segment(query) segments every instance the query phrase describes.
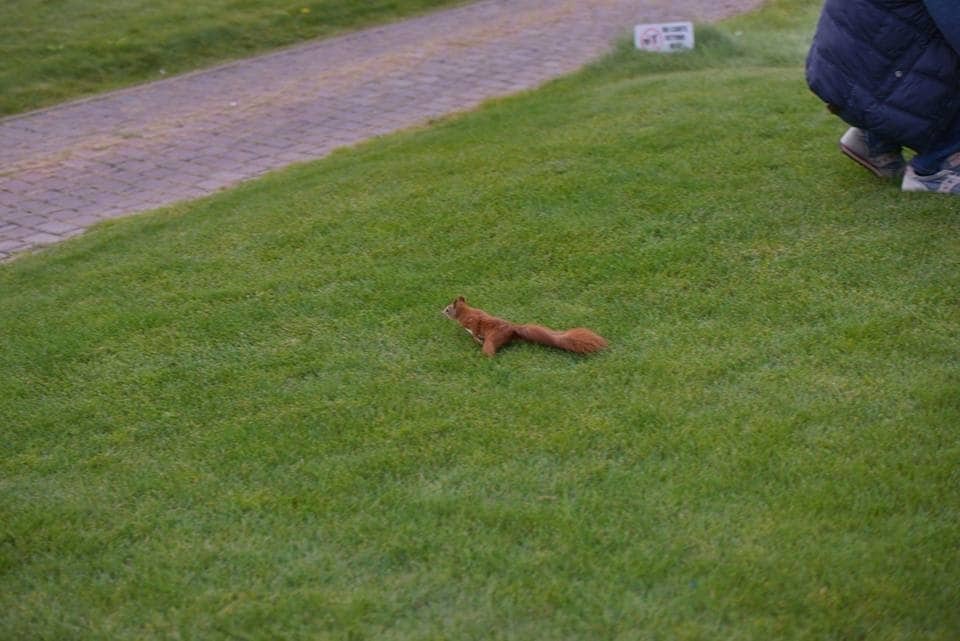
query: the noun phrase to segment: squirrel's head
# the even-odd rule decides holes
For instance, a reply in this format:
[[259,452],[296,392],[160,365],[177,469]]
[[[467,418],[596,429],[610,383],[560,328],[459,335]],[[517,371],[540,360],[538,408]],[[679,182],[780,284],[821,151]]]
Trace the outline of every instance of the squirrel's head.
[[458,296],[455,300],[445,307],[442,313],[446,316],[450,318],[456,319],[460,311],[466,304],[466,302],[463,296]]

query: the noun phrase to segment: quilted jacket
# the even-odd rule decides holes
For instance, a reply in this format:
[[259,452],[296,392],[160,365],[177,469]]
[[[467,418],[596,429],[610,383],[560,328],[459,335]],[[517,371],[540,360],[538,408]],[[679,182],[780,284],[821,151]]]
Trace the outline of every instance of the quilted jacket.
[[806,70],[808,86],[850,125],[870,130],[879,136],[922,152],[933,144],[960,113],[960,56],[947,41],[926,9],[923,0],[826,0],[807,59]]

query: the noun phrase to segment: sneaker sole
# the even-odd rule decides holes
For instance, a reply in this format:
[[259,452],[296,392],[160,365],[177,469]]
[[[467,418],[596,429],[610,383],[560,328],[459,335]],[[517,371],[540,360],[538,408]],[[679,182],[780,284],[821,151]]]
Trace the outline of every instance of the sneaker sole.
[[[954,195],[960,195],[960,190],[954,191],[960,187],[960,177],[953,175],[944,178],[938,183],[933,185],[923,182],[914,172],[910,172],[905,175],[901,185],[901,190],[905,192],[921,192]],[[939,176],[938,173],[933,176]]]
[[841,142],[839,145],[841,151],[850,158],[865,168],[879,178],[897,178],[903,175],[903,171],[893,173],[882,170],[865,158],[856,153],[854,150],[846,146]]

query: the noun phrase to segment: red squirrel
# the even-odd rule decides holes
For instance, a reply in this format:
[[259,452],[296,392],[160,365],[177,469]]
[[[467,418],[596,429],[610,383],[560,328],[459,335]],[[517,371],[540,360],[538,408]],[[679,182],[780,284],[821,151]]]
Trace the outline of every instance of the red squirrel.
[[495,317],[481,310],[468,305],[461,295],[443,310],[443,314],[457,321],[482,347],[483,353],[490,357],[494,356],[498,349],[515,339],[528,341],[562,349],[581,354],[597,351],[607,346],[607,340],[585,328],[576,328],[564,331],[557,331],[535,324],[514,324],[509,321]]

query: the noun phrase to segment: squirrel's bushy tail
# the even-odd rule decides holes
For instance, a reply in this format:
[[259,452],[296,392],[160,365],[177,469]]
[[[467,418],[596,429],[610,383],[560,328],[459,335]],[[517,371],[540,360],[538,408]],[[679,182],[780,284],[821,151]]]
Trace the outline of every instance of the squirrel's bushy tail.
[[585,328],[576,328],[564,331],[556,331],[539,325],[527,324],[515,326],[515,335],[520,339],[566,350],[581,354],[595,352],[600,350],[607,346],[607,342],[604,338]]

